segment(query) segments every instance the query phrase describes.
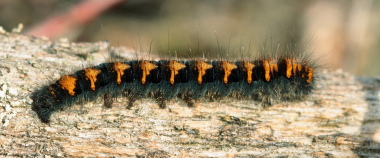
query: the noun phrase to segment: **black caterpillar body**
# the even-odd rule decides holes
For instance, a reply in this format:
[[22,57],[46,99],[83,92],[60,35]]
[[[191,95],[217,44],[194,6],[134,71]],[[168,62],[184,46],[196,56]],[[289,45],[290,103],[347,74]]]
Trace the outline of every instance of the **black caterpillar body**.
[[260,100],[269,105],[272,99],[279,100],[300,100],[312,92],[314,85],[314,64],[305,57],[296,58],[284,55],[280,57],[276,58],[265,58],[257,60],[225,61],[215,61],[193,60],[184,61],[174,60],[162,60],[156,61],[138,60],[122,62],[115,62],[105,63],[92,67],[80,70],[73,74],[64,76],[51,85],[45,86],[37,90],[32,94],[33,104],[33,109],[38,115],[42,122],[48,123],[52,113],[66,107],[71,106],[79,101],[92,101],[100,97],[104,97],[104,107],[111,107],[115,97],[121,96],[125,96],[130,100],[126,107],[130,108],[137,99],[148,97],[156,98],[161,108],[165,108],[167,101],[175,97],[178,97],[186,101],[189,106],[193,106],[200,98],[209,98],[212,100],[227,97],[231,97],[239,99],[247,99]]

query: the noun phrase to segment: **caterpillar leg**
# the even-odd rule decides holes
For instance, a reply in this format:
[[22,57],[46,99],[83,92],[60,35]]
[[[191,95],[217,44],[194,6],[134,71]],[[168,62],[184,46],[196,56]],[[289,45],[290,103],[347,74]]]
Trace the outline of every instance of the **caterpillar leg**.
[[114,97],[113,99],[112,95],[108,94],[104,94],[104,107],[108,108],[112,108],[112,105],[114,101]]
[[184,101],[186,102],[188,107],[197,107],[197,101],[195,99],[191,98],[186,98]]
[[167,108],[166,107],[167,101],[165,99],[161,98],[158,99],[158,104],[161,109]]
[[266,108],[272,106],[272,98],[268,96],[264,96],[262,99],[262,104],[261,104],[263,108]]
[[132,108],[134,103],[137,99],[138,98],[132,97],[130,98],[129,99],[128,104],[126,108],[129,109],[131,109]]

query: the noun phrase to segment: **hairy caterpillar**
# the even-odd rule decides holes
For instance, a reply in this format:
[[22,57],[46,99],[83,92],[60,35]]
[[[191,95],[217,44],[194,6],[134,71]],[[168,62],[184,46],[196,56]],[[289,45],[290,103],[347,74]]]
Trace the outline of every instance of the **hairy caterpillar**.
[[312,92],[315,80],[315,62],[310,60],[309,57],[301,53],[296,53],[281,53],[274,55],[270,55],[254,60],[238,60],[234,61],[220,60],[211,61],[203,60],[161,60],[157,61],[139,60],[106,63],[80,70],[70,75],[63,76],[53,84],[43,87],[37,90],[32,94],[33,104],[33,109],[38,115],[42,122],[48,123],[52,113],[66,107],[71,106],[81,100],[86,101],[92,101],[101,96],[104,97],[104,106],[110,108],[112,105],[114,97],[125,96],[130,100],[127,106],[129,109],[137,99],[148,97],[155,98],[161,108],[165,108],[167,101],[175,97],[183,99],[190,107],[195,105],[196,101],[202,98],[218,99],[226,97],[231,97],[239,99],[247,99],[260,100],[266,105],[271,104],[271,100],[285,100],[289,101],[300,100]]

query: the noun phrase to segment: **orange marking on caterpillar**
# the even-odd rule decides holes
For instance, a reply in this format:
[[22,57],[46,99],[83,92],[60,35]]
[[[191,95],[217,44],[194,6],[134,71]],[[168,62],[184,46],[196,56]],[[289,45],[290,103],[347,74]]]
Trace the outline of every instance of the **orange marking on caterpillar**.
[[67,75],[68,76],[63,76],[60,80],[60,82],[59,82],[61,86],[61,88],[67,90],[72,97],[73,95],[74,97],[75,93],[74,89],[76,88],[76,84],[77,78],[73,76]]
[[201,84],[202,84],[203,80],[203,76],[206,74],[206,70],[211,69],[213,66],[212,65],[207,63],[203,61],[198,61],[196,65],[196,68],[199,72],[198,79],[198,83]]
[[278,65],[276,60],[271,60],[270,62],[269,60],[270,70],[273,75],[275,72],[278,72]]
[[269,82],[270,80],[270,68],[269,61],[267,60],[263,60],[263,64],[265,77],[265,80]]
[[91,88],[92,90],[96,90],[96,87],[95,82],[96,84],[98,74],[101,73],[101,70],[90,68],[86,68],[85,70],[84,68],[86,79],[86,80],[90,80],[91,84]]
[[222,69],[223,69],[225,73],[224,78],[224,83],[228,84],[226,83],[228,83],[228,78],[231,74],[232,70],[237,69],[237,66],[236,65],[226,61],[222,61]]
[[169,67],[171,71],[170,83],[173,84],[175,83],[175,77],[178,73],[178,71],[186,67],[186,65],[178,62],[179,61],[170,61]]
[[313,81],[314,71],[314,69],[312,67],[308,66],[306,66],[306,72],[308,73],[307,77],[308,76],[307,82],[310,83]]
[[141,66],[142,71],[143,69],[142,81],[141,79],[143,85],[144,84],[146,83],[146,78],[149,74],[150,76],[150,71],[156,69],[158,66],[149,62],[150,61],[142,61]]
[[263,60],[263,64],[265,77],[265,79],[268,83],[271,79],[271,75],[270,77],[271,73],[271,67],[268,60]]
[[298,72],[302,71],[302,65],[298,63],[297,63],[294,59],[292,63],[293,67],[292,70],[293,68],[293,75],[296,76]]
[[52,86],[49,86],[49,89],[53,95],[54,98],[57,98],[57,95]]
[[130,65],[119,62],[114,62],[113,67],[115,71],[116,69],[117,75],[117,83],[120,84],[121,84],[122,80],[122,75],[123,77],[124,73],[125,70],[130,68],[131,67]]
[[263,60],[263,65],[265,73],[265,79],[268,83],[271,79],[271,75],[272,75],[276,72],[278,72],[278,68],[277,61],[275,60]]
[[292,60],[287,58],[285,59],[286,65],[286,76],[287,78],[291,78],[292,76],[292,68],[293,68],[292,64]]
[[253,79],[252,77],[253,71],[255,67],[255,65],[249,62],[245,61],[243,64],[244,68],[244,71],[247,71],[247,81],[250,85],[252,83]]

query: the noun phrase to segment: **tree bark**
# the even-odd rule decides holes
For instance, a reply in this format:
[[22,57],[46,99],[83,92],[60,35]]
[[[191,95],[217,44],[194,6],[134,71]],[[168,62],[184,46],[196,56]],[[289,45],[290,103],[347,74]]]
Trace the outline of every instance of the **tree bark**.
[[124,48],[112,48],[107,42],[87,43],[72,43],[62,40],[54,42],[47,39],[33,37],[2,31],[0,37],[0,155],[18,157],[31,156],[76,157],[89,156],[112,157],[248,157],[264,156],[277,157],[281,156],[340,157],[380,156],[380,111],[379,96],[380,78],[357,77],[338,71],[317,70],[317,89],[306,100],[298,102],[279,102],[268,108],[260,108],[260,102],[231,99],[209,102],[202,102],[193,108],[187,107],[185,102],[180,100],[170,101],[166,109],[160,109],[156,101],[149,99],[138,100],[131,109],[126,109],[126,98],[118,98],[112,108],[108,109],[101,106],[102,99],[88,103],[79,103],[74,106],[53,114],[50,124],[41,123],[37,116],[31,108],[30,94],[39,87],[53,82],[65,74],[69,74],[85,67],[108,61],[109,58],[116,57],[120,60],[138,59],[148,55],[150,59],[156,57]]

